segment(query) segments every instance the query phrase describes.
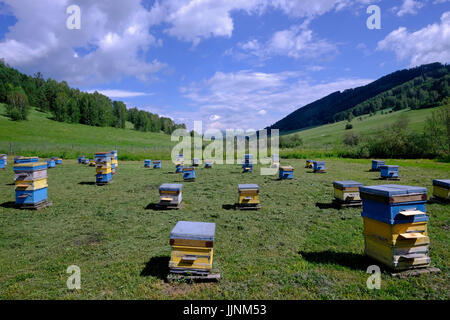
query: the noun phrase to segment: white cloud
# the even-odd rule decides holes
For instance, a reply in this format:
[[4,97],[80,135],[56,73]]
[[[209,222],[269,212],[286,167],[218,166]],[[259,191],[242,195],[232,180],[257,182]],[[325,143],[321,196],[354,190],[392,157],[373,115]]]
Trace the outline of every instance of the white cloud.
[[403,2],[400,8],[395,8],[397,16],[402,16],[408,14],[417,14],[418,10],[422,8],[425,4],[419,1],[411,0],[403,0]]
[[151,96],[155,94],[153,93],[137,92],[131,91],[112,89],[90,89],[92,90],[87,90],[87,92],[92,93],[96,91],[102,94],[111,98],[126,98],[144,96]]
[[192,111],[183,115],[186,125],[190,125],[193,120],[203,120],[209,129],[211,123],[210,114],[220,116],[220,122],[214,124],[214,128],[227,129],[225,128],[259,129],[273,123],[300,107],[323,97],[333,92],[364,85],[373,80],[367,79],[338,79],[334,81],[325,83],[312,83],[304,80],[302,73],[290,71],[275,73],[266,73],[244,70],[234,73],[217,72],[210,78],[199,83],[195,83],[188,87],[183,87],[181,91],[184,97],[191,101],[190,107]]
[[[70,30],[66,28],[66,20],[68,16],[65,9],[73,2],[66,0],[55,1],[51,0],[35,1],[31,0],[5,0],[9,10],[18,19],[17,23],[9,28],[4,40],[0,42],[0,57],[5,58],[6,62],[28,73],[39,71],[43,72],[45,76],[67,81],[73,85],[102,82],[106,80],[117,79],[123,76],[134,76],[145,80],[166,66],[157,59],[147,63],[143,57],[150,47],[158,45],[160,41],[155,39],[149,32],[150,26],[155,22],[155,18],[141,6],[140,0],[85,1],[78,1],[81,11],[81,30]],[[76,49],[88,49],[85,55],[81,55],[76,52]]]
[[435,62],[450,63],[450,11],[442,14],[440,23],[431,24],[415,32],[409,32],[405,27],[401,27],[393,31],[384,39],[379,42],[377,46],[377,50],[393,50],[399,60],[410,60],[410,65],[415,66],[427,63]]

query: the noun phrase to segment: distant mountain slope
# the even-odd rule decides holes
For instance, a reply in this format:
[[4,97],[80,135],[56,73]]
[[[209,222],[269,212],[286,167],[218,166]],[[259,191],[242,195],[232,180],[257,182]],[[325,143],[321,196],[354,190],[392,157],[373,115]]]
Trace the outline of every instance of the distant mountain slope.
[[[450,65],[443,65],[439,63],[433,63],[414,68],[398,71],[385,76],[365,86],[334,93],[298,109],[268,128],[273,129],[278,129],[282,132],[297,130],[309,127],[316,126],[343,120],[347,117],[351,117],[366,114],[387,108],[396,108],[396,109],[433,107],[446,96],[450,95],[449,83]],[[396,88],[402,85],[409,83],[402,88]],[[386,95],[379,96],[382,92]],[[379,99],[374,99],[377,95]]]

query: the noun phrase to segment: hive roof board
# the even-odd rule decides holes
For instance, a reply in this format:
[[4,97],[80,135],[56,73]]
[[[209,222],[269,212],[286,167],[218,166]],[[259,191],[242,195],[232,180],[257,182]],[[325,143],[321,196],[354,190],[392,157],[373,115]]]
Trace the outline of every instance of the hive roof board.
[[313,161],[313,163],[316,163],[320,165],[324,165],[325,163],[325,161]]
[[364,185],[361,183],[356,181],[350,180],[347,180],[343,181],[335,181],[334,180],[333,185],[338,186],[345,188],[357,187],[361,187]]
[[292,171],[295,169],[291,166],[281,166],[278,168],[282,171]]
[[408,186],[391,184],[389,185],[367,186],[360,187],[360,192],[369,194],[387,197],[403,195],[414,194],[427,194],[427,189],[424,187]]
[[42,170],[47,168],[47,163],[45,162],[32,162],[28,163],[14,164],[13,170],[16,171],[35,171]]
[[113,156],[112,152],[97,152],[96,154],[95,152],[95,157],[109,157]]
[[372,162],[377,163],[383,163],[384,165],[385,161],[383,160],[372,160]]
[[159,188],[160,191],[178,191],[182,190],[183,186],[182,184],[164,183]]
[[384,168],[389,168],[387,169],[399,168],[399,166],[397,165],[383,165],[379,167]]
[[216,223],[201,222],[183,221],[178,221],[174,228],[172,230],[170,236],[171,239],[186,239],[193,240],[214,241],[215,233],[215,229]]
[[450,188],[450,179],[437,179],[433,180],[433,185],[436,186],[440,186],[446,188]]
[[238,184],[238,188],[239,190],[250,189],[254,189],[259,190],[259,188],[257,184]]

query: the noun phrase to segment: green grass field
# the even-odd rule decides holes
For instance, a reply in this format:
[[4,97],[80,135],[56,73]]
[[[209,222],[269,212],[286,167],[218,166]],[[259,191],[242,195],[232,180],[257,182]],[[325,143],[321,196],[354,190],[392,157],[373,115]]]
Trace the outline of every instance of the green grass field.
[[131,123],[127,123],[127,130],[108,127],[96,127],[78,124],[64,123],[50,120],[50,115],[32,109],[28,120],[16,122],[6,117],[6,110],[4,105],[0,103],[0,153],[10,153],[9,143],[13,142],[13,153],[17,155],[35,155],[43,157],[59,156],[65,158],[75,158],[81,155],[92,157],[94,153],[100,150],[107,150],[120,149],[119,157],[124,160],[131,159],[143,159],[147,157],[165,159],[170,159],[170,153],[175,142],[171,142],[170,135],[159,133],[141,132],[133,130]]
[[[370,185],[383,183],[377,180],[379,173],[368,172],[370,160],[327,160],[327,174],[314,174],[304,167],[304,160],[283,160],[282,164],[294,165],[295,180],[278,182],[274,176],[261,176],[257,165],[253,173],[243,174],[239,165],[217,165],[211,169],[198,169],[196,182],[184,183],[183,198],[186,205],[179,211],[156,211],[145,208],[158,200],[158,186],[165,182],[181,182],[181,176],[173,173],[174,165],[164,160],[162,170],[145,169],[142,162],[120,161],[118,171],[110,185],[99,187],[95,185],[95,169],[65,159],[64,164],[49,171],[49,200],[53,201],[53,206],[39,211],[24,211],[12,208],[14,197],[12,162],[0,175],[0,299],[449,299],[450,225],[449,205],[427,204],[432,265],[441,269],[441,273],[403,279],[394,278],[383,268],[381,290],[369,290],[366,286],[368,266],[376,263],[363,256],[362,219],[358,208],[340,210],[327,208],[333,197],[332,180],[352,179]],[[216,222],[214,268],[220,271],[223,278],[219,283],[169,283],[165,281],[170,251],[169,232],[179,220]],[[389,162],[400,164],[401,184],[426,186],[431,195],[433,178],[450,178],[450,165],[426,160],[414,161]],[[228,207],[237,201],[237,183],[259,183],[262,209],[258,211],[231,211]],[[66,268],[77,264],[81,269],[81,289],[77,291],[68,290]]]
[[349,130],[344,130],[348,121],[343,121],[290,133],[288,134],[297,134],[302,138],[304,143],[303,148],[311,150],[338,150],[344,147],[343,139],[346,133],[353,132],[364,138],[377,133],[382,130],[387,126],[395,123],[400,118],[406,117],[409,120],[408,129],[415,131],[422,131],[425,125],[427,119],[433,111],[438,108],[429,108],[431,109],[413,110],[402,110],[395,112],[383,114],[380,112],[372,116],[366,115],[362,116],[362,121],[357,117],[352,120],[353,129]]

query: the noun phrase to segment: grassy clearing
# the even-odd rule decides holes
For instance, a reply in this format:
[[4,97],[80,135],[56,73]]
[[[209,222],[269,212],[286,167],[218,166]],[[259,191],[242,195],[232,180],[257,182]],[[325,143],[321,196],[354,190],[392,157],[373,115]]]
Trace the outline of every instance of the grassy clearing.
[[4,105],[0,103],[0,153],[9,153],[10,149],[9,143],[13,142],[13,154],[28,155],[35,155],[43,157],[59,156],[65,158],[75,158],[82,154],[90,158],[98,150],[105,150],[120,149],[119,158],[125,160],[140,160],[148,157],[152,158],[169,159],[171,150],[175,143],[170,141],[170,136],[162,133],[139,132],[131,129],[128,122],[126,130],[109,127],[94,127],[85,125],[64,123],[51,120],[50,115],[32,109],[29,116],[29,120],[16,122],[6,117],[6,110]]
[[[304,160],[283,160],[282,163],[295,166],[295,179],[291,181],[278,181],[272,176],[260,176],[258,165],[252,174],[242,174],[239,165],[216,166],[212,169],[199,169],[196,182],[184,183],[183,197],[186,207],[177,211],[156,211],[145,209],[148,204],[158,200],[158,186],[163,182],[181,182],[181,176],[171,173],[175,167],[166,160],[161,170],[144,169],[143,162],[119,161],[119,169],[111,185],[100,187],[93,185],[95,168],[76,164],[74,160],[66,160],[63,165],[49,171],[49,198],[54,206],[38,212],[22,211],[10,208],[14,193],[12,166],[0,172],[0,299],[449,299],[450,223],[449,206],[437,204],[428,204],[432,264],[443,271],[439,274],[406,279],[394,279],[383,269],[381,290],[370,291],[366,287],[366,268],[375,262],[363,257],[362,220],[359,209],[320,209],[316,203],[330,204],[332,197],[332,180],[353,179],[368,184],[381,184],[376,173],[369,172],[370,160],[327,160],[327,174],[314,174],[304,167]],[[169,233],[178,220],[208,221],[217,223],[214,266],[222,272],[222,282],[193,284],[179,283],[168,284],[164,281],[170,252]],[[432,165],[431,161],[420,167],[413,161],[401,161],[402,184],[426,186],[430,192],[433,178],[450,178],[450,164]],[[237,183],[256,183],[260,185],[262,210],[256,212],[227,210],[237,200]],[[73,263],[81,267],[82,289],[77,292],[66,289],[66,268]]]
[[385,126],[394,124],[400,117],[406,117],[409,121],[408,129],[415,131],[422,131],[428,117],[435,108],[416,110],[402,110],[395,112],[383,114],[380,112],[372,116],[367,115],[360,117],[363,119],[359,121],[359,117],[352,120],[353,129],[349,130],[345,130],[345,126],[348,121],[343,121],[312,128],[291,133],[289,134],[297,134],[303,139],[305,152],[312,150],[328,151],[332,154],[331,150],[341,150],[344,146],[343,140],[346,133],[351,132],[355,133],[363,137],[368,137],[384,129]]

